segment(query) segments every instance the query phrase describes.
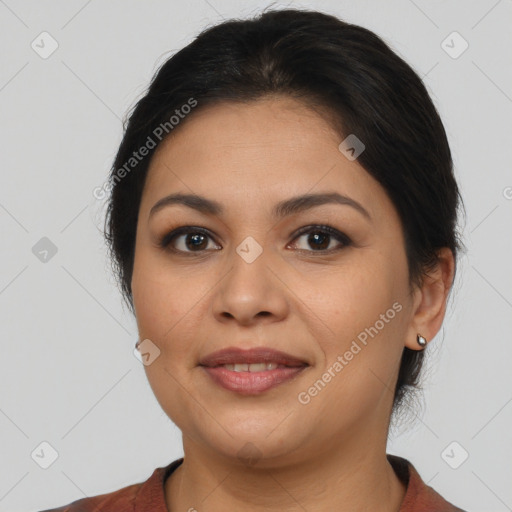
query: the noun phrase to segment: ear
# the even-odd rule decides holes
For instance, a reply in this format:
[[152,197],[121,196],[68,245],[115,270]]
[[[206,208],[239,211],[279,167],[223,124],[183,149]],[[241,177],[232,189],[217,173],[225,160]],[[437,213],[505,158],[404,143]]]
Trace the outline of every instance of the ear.
[[425,276],[421,288],[417,288],[415,292],[413,315],[407,334],[405,344],[406,347],[413,350],[422,350],[423,348],[417,342],[417,335],[419,334],[425,338],[427,342],[431,341],[440,329],[445,315],[448,294],[453,283],[455,263],[453,253],[449,248],[445,247],[437,251],[438,257],[438,262],[435,268]]

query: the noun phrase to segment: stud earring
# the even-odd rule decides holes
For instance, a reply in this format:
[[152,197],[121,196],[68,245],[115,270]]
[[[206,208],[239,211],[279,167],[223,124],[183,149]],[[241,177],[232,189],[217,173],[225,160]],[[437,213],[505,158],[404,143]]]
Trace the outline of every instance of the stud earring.
[[421,347],[425,347],[427,345],[427,341],[426,338],[425,338],[419,334],[417,334],[417,342]]

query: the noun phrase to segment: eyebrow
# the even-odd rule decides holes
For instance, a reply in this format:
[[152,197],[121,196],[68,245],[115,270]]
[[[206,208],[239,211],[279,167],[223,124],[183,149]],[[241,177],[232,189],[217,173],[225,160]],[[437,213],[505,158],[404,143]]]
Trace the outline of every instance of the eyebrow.
[[[335,192],[331,193],[306,194],[294,197],[280,202],[275,205],[272,211],[273,218],[282,218],[325,204],[337,204],[350,206],[356,210],[371,221],[372,217],[364,207],[358,202],[350,197]],[[196,210],[204,214],[207,214],[220,216],[223,212],[223,206],[216,201],[194,194],[188,194],[176,193],[167,196],[157,201],[150,211],[149,216],[150,217],[162,209],[171,205],[180,204]]]

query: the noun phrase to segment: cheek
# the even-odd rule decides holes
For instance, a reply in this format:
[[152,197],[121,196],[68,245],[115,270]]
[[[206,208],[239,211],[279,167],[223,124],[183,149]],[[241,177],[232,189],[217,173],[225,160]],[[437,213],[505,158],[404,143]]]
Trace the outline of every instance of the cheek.
[[141,250],[137,255],[134,265],[132,281],[132,291],[138,327],[140,335],[153,340],[159,345],[167,339],[173,332],[173,327],[186,313],[187,302],[186,298],[188,290],[182,286],[183,284],[175,272],[166,272],[161,263],[147,251]]
[[397,284],[396,270],[389,265],[385,265],[381,258],[376,258],[369,252],[356,258],[352,262],[336,268],[332,267],[308,280],[306,285],[297,284],[302,287],[302,296],[305,304],[313,310],[327,331],[331,334],[330,338],[334,340],[346,340],[356,335],[377,321],[380,314],[384,314],[401,296]]
[[403,348],[404,320],[406,312],[405,295],[405,270],[398,254],[394,259],[374,251],[369,250],[361,254],[349,265],[330,272],[329,277],[316,282],[316,293],[309,292],[307,304],[323,322],[314,322],[327,335],[317,336],[325,358],[316,376],[334,383],[328,386],[333,394],[331,398],[341,407],[355,407],[363,392],[370,401],[375,400],[384,392],[395,374]]
[[137,255],[132,278],[132,291],[140,340],[149,339],[158,347],[159,354],[151,364],[143,366],[154,395],[162,408],[175,424],[181,427],[185,426],[187,419],[194,413],[193,406],[187,399],[187,394],[183,392],[183,386],[187,387],[187,373],[193,357],[189,344],[183,341],[188,339],[185,330],[187,328],[186,315],[198,298],[193,295],[177,272],[166,271],[161,261],[148,251],[141,250]]
[[[311,401],[303,410],[325,419],[320,429],[325,429],[327,435],[331,429],[337,429],[343,422],[358,423],[357,418],[362,418],[372,414],[384,398],[391,400],[393,384],[403,346],[401,341],[405,309],[400,302],[387,275],[380,273],[376,275],[351,273],[351,275],[325,286],[323,300],[317,299],[316,306],[309,304],[327,324],[331,332],[329,336],[316,336],[325,359],[321,361],[303,391],[302,399]],[[342,423],[334,411],[339,411],[345,418]]]
[[193,265],[184,266],[170,265],[163,255],[143,249],[138,253],[134,268],[132,283],[132,290],[140,339],[150,339],[159,348],[161,356],[153,364],[145,367],[149,377],[158,387],[164,382],[167,389],[173,385],[172,378],[167,374],[166,370],[176,377],[182,382],[188,378],[186,373],[196,367],[199,348],[195,342],[203,322],[207,321],[207,316],[211,310],[210,306],[212,289],[218,280],[213,271],[197,272]]

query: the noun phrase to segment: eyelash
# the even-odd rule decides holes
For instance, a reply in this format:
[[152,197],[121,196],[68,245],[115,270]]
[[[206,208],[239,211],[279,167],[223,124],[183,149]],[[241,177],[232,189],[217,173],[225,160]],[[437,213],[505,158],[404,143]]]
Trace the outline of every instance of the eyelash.
[[[347,235],[327,225],[312,225],[301,228],[294,236],[293,241],[305,234],[312,233],[319,233],[331,236],[343,244],[341,247],[334,249],[310,250],[298,249],[300,252],[304,252],[323,255],[339,251],[351,245],[352,241]],[[203,228],[191,226],[182,226],[166,234],[159,240],[158,245],[161,249],[172,251],[170,252],[186,255],[200,255],[208,250],[190,251],[183,251],[172,247],[171,244],[176,238],[184,234],[201,234],[206,236],[212,238],[208,231]]]

